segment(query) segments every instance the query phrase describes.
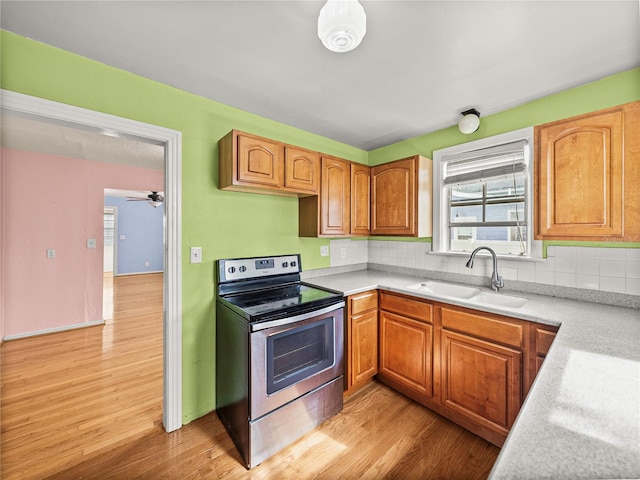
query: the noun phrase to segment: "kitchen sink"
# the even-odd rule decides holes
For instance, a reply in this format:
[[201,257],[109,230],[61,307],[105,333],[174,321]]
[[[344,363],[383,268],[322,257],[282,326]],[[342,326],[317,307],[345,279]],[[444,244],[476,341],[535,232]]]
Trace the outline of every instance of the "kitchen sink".
[[424,291],[429,293],[433,293],[446,296],[465,299],[469,299],[481,293],[479,289],[472,287],[463,286],[459,285],[433,281],[428,281],[408,286],[407,288]]
[[525,298],[496,293],[481,293],[471,298],[470,301],[481,304],[512,308],[521,308],[529,301]]
[[477,288],[466,286],[435,281],[426,281],[411,285],[406,288],[453,298],[465,299],[471,302],[483,305],[511,308],[521,308],[529,301],[525,298],[497,293],[484,292]]

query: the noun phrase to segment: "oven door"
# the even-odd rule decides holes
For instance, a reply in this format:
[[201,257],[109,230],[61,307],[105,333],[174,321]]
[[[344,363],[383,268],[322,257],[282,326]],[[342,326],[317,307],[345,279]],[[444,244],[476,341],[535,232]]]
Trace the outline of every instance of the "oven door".
[[251,348],[250,359],[251,370],[250,387],[251,406],[249,414],[250,420],[254,420],[342,375],[343,371],[343,311],[344,302],[317,311],[273,322],[272,326],[250,333]]

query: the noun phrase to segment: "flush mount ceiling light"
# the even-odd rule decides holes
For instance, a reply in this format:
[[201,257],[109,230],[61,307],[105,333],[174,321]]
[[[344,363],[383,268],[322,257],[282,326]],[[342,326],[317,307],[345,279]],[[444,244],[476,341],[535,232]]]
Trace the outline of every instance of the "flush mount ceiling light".
[[350,51],[357,47],[361,42],[366,33],[366,14],[363,7],[359,4],[357,0],[328,0],[321,10],[318,20],[318,35],[325,47],[334,52],[341,53]]
[[478,130],[480,123],[480,113],[474,108],[461,112],[463,118],[459,121],[458,126],[461,133],[465,134],[469,134],[473,133]]

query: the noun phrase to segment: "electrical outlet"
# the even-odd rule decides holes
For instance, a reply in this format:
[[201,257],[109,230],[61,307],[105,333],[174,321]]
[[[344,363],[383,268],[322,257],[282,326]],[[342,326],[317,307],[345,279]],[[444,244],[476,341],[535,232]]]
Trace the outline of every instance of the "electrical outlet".
[[202,263],[202,247],[191,247],[190,252],[190,262],[191,264]]
[[346,258],[347,256],[347,249],[346,247],[342,247],[340,251],[340,254],[341,258]]
[[56,258],[56,253],[55,249],[48,249],[47,252],[47,257],[48,259],[52,259]]
[[321,246],[320,249],[320,255],[324,257],[329,256],[329,246]]

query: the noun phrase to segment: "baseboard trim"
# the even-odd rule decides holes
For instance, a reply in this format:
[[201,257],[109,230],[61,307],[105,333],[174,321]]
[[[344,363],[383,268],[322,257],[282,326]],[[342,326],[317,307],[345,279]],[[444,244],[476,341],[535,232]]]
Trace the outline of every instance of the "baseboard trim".
[[105,325],[105,319],[77,324],[68,325],[64,326],[24,333],[20,334],[5,336],[1,341],[9,341],[19,339],[50,334],[69,330],[73,330],[83,328],[101,325]]
[[135,275],[154,274],[160,273],[164,273],[164,271],[163,270],[160,270],[156,271],[149,271],[135,272],[131,272],[119,274],[115,274],[114,277],[118,277]]

